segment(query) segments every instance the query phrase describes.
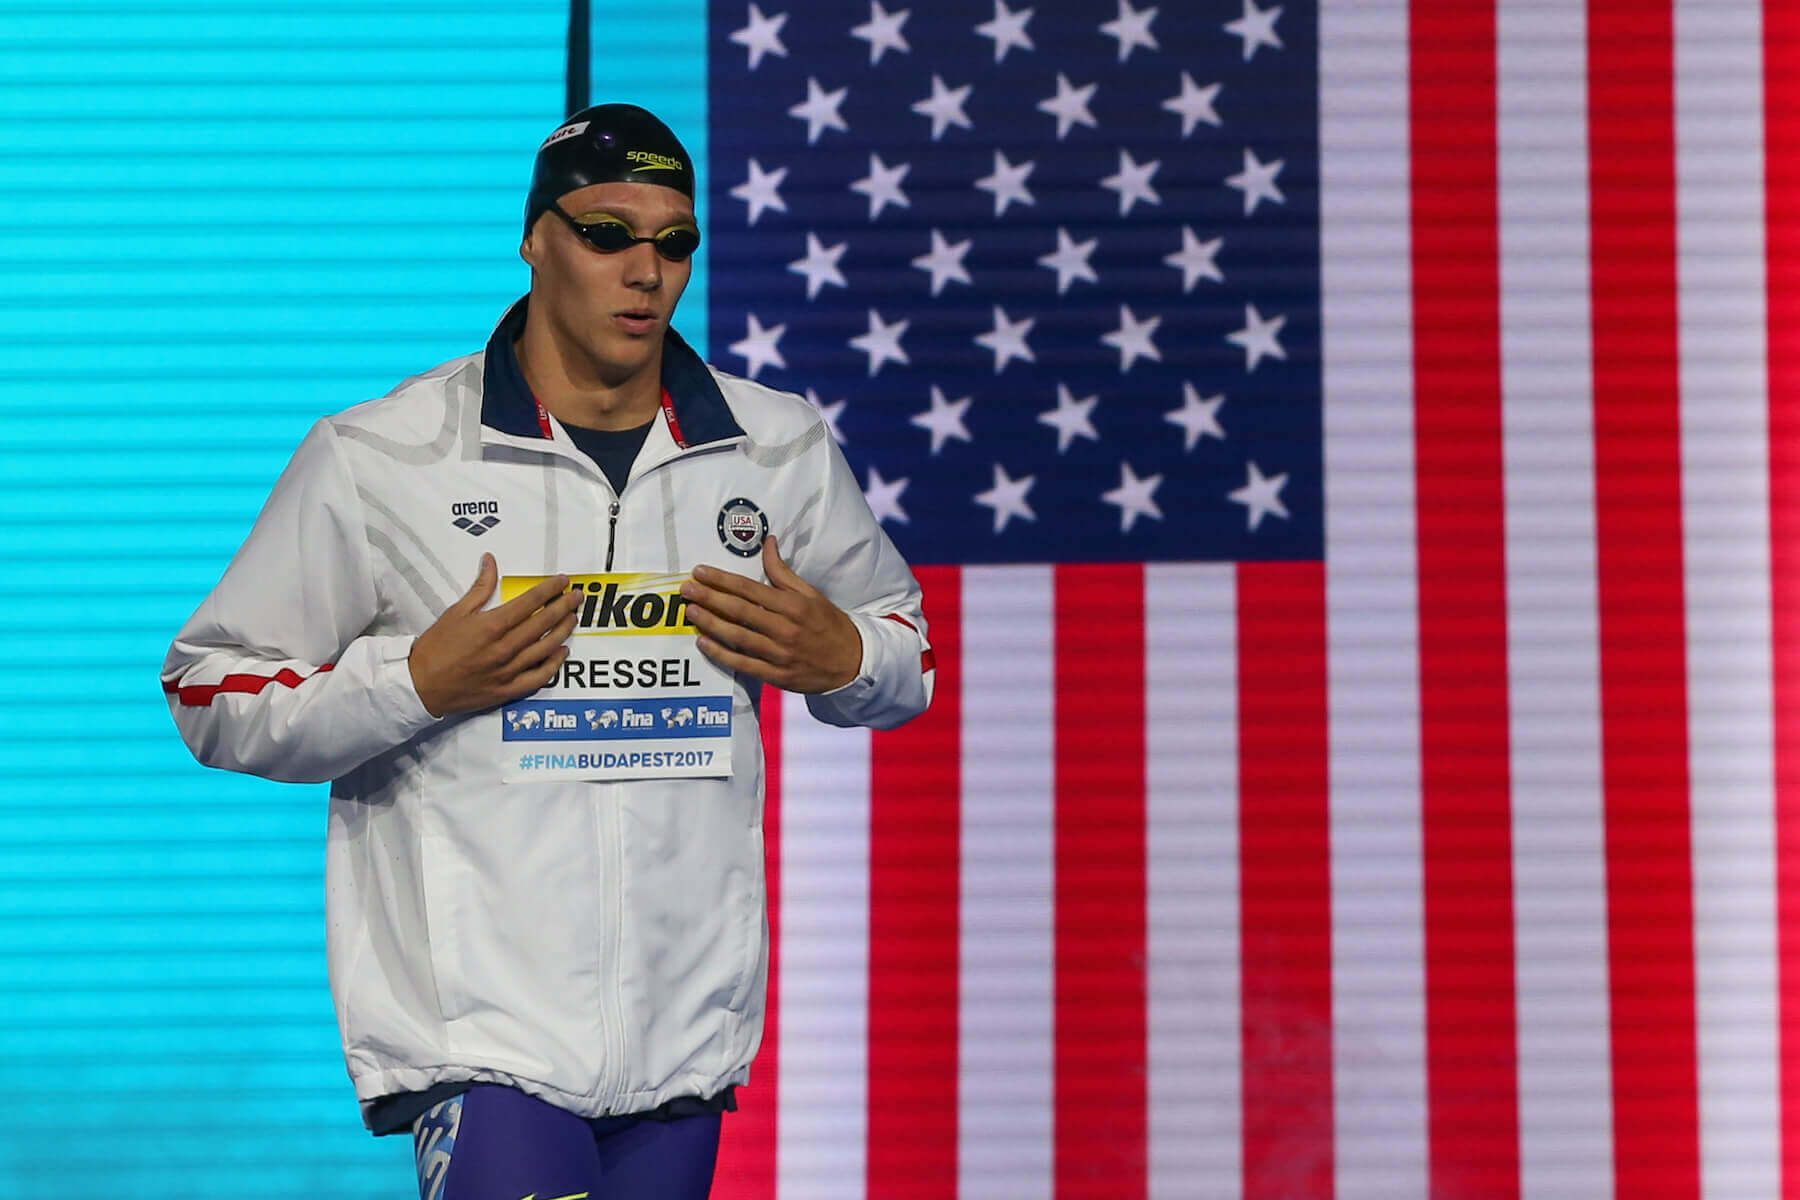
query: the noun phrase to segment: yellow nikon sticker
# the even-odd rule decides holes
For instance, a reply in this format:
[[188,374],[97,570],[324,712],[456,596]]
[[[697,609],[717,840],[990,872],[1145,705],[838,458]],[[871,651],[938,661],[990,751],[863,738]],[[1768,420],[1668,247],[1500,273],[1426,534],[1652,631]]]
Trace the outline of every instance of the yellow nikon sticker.
[[625,155],[626,160],[639,165],[633,167],[633,171],[652,170],[670,170],[681,171],[685,169],[684,165],[678,158],[642,150],[630,150]]
[[[679,588],[690,576],[683,574],[608,573],[571,575],[568,590],[582,595],[574,636],[642,636],[695,635],[698,630],[687,620],[687,599],[679,594]],[[550,576],[507,576],[501,580],[500,595],[502,604],[544,581]]]

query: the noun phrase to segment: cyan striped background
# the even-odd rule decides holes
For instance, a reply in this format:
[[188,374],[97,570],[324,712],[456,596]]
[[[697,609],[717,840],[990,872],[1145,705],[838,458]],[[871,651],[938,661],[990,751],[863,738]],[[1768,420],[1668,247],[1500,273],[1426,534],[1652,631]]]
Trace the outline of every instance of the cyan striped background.
[[[5,1],[0,22],[0,672],[0,1198],[400,1197],[413,1193],[409,1142],[364,1133],[339,1051],[323,955],[324,788],[272,784],[198,768],[175,736],[156,677],[169,637],[220,574],[293,447],[316,417],[386,392],[398,379],[480,346],[505,305],[529,285],[515,248],[533,149],[563,114],[563,0],[193,0],[176,4],[131,0]],[[665,116],[700,163],[707,161],[703,2],[594,3],[593,98],[635,100]],[[676,324],[704,350],[706,277],[701,263]]]

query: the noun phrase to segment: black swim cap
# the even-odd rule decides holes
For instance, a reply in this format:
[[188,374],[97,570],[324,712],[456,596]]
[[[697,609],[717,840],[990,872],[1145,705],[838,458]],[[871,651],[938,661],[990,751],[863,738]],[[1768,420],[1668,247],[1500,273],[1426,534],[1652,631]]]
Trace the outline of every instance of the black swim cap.
[[590,107],[574,114],[547,137],[537,152],[531,188],[526,205],[524,231],[527,236],[538,217],[551,208],[557,197],[592,184],[617,181],[654,184],[672,188],[693,199],[695,192],[695,174],[692,159],[671,130],[649,111],[634,105],[615,103]]

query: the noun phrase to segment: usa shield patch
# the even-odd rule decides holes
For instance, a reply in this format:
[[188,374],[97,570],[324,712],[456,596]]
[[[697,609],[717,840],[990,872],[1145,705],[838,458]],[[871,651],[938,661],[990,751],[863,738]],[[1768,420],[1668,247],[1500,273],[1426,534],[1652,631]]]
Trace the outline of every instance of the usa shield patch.
[[750,557],[759,551],[768,532],[768,522],[762,511],[750,499],[739,497],[727,501],[720,510],[717,521],[718,536],[726,549],[739,556]]

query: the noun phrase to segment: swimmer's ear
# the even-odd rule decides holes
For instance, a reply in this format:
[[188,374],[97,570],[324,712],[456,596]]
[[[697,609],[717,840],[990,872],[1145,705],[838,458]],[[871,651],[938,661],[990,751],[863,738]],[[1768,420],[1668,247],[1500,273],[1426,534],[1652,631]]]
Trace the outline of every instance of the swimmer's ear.
[[527,231],[519,247],[519,252],[521,259],[535,269],[541,267],[542,246],[540,241],[536,236],[536,231],[549,214],[540,214],[532,229]]

